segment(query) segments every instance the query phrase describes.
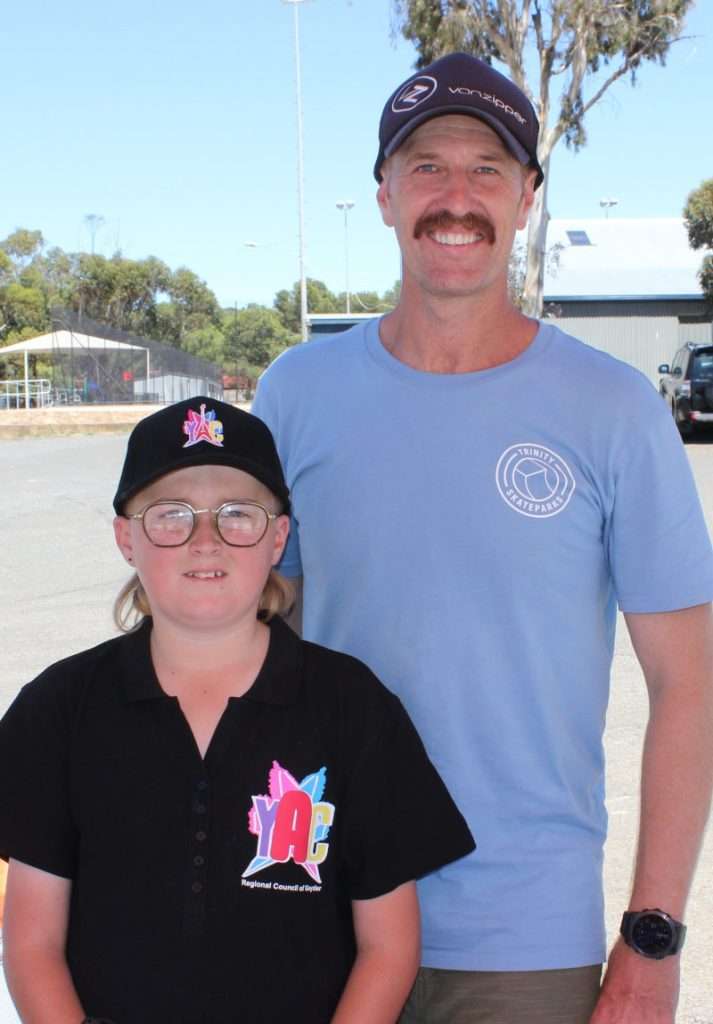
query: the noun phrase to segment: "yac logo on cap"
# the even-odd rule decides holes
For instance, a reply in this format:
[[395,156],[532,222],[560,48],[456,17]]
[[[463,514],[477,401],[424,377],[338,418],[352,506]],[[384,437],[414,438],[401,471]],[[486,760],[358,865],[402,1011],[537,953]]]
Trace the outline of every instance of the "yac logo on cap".
[[222,422],[218,420],[215,410],[207,412],[205,404],[200,405],[200,415],[193,410],[188,409],[188,418],[183,424],[183,432],[188,435],[188,439],[183,446],[184,448],[192,446],[203,441],[222,448],[224,438]]
[[432,96],[437,87],[437,81],[433,76],[423,75],[408,82],[392,102],[392,111],[396,113],[408,112]]

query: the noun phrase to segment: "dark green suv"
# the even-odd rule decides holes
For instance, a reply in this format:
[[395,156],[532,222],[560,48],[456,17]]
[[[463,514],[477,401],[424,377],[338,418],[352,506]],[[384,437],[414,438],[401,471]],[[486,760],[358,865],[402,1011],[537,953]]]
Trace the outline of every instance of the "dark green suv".
[[690,435],[697,426],[713,425],[713,343],[687,343],[676,354],[672,365],[663,364],[658,367],[658,372],[662,375],[659,385],[660,393],[669,406],[682,435]]

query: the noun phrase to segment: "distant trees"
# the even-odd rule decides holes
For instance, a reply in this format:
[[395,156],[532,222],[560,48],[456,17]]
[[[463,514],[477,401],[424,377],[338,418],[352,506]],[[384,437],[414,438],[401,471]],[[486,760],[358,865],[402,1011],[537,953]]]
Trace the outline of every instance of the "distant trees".
[[[706,180],[696,189],[689,194],[683,213],[691,247],[695,249],[713,249],[713,178]],[[713,304],[713,253],[709,253],[703,260],[698,275],[704,295],[709,303]]]
[[[214,292],[191,269],[182,266],[175,270],[153,255],[141,260],[126,259],[118,252],[109,258],[95,253],[68,253],[57,247],[48,248],[41,231],[19,228],[0,243],[0,346],[51,331],[51,308],[68,308],[80,316],[111,325],[129,333],[161,341],[217,364],[232,374],[237,371],[254,379],[283,349],[300,341],[300,306],[299,283],[277,292],[272,308],[252,303],[241,309],[221,309]],[[345,296],[332,293],[323,281],[308,279],[308,307],[311,312],[339,312],[345,309]],[[399,283],[380,297],[375,291],[352,295],[352,311],[380,312],[392,308],[398,297]]]
[[3,337],[6,343],[39,333],[47,323],[48,311],[46,296],[42,287],[42,276],[34,265],[34,261],[39,258],[44,242],[41,232],[17,229],[0,246],[0,323],[4,325]]
[[[296,282],[290,290],[283,289],[277,292],[274,301],[274,307],[286,329],[293,333],[299,334],[301,321],[300,314],[300,283]],[[337,298],[322,281],[307,278],[307,307],[310,313],[326,313],[341,311]]]

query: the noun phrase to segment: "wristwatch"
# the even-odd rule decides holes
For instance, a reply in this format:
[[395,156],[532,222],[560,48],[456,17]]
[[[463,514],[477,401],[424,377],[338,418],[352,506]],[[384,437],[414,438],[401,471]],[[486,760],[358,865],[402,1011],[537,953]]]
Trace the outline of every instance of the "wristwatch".
[[623,915],[620,932],[627,945],[642,956],[658,960],[679,953],[683,946],[687,928],[668,914],[657,908],[638,911],[627,911]]

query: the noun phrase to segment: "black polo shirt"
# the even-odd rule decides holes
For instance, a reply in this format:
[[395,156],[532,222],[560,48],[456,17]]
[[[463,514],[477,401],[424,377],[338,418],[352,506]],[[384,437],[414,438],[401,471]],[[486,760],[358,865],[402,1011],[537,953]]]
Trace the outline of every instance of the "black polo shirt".
[[0,724],[0,854],[73,880],[66,956],[85,1012],[124,1024],[277,1024],[328,1024],[355,956],[350,900],[373,898],[472,851],[474,844],[399,701],[357,660],[299,640],[280,619],[273,621],[267,658],[253,686],[243,697],[230,699],[203,760],[177,700],[162,691],[151,664],[149,619],[141,629],[55,664],[22,690]]

